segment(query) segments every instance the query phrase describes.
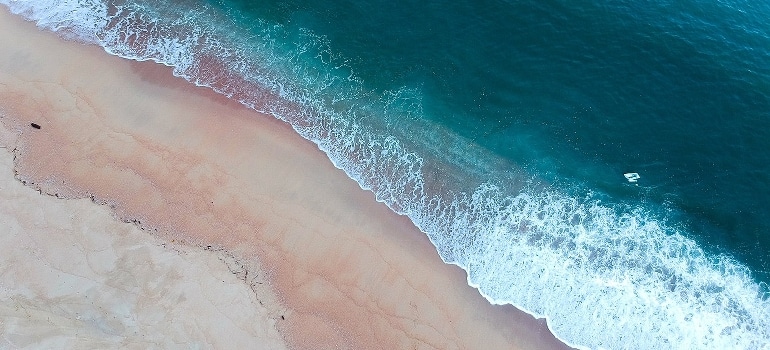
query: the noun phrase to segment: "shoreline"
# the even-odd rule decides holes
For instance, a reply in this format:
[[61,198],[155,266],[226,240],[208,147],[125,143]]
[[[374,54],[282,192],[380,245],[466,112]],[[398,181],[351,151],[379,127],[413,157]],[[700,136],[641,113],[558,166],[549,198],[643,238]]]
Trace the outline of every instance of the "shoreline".
[[[482,343],[487,348],[565,348],[548,331],[544,322],[510,306],[492,306],[477,290],[467,285],[464,270],[443,263],[426,236],[405,217],[397,215],[337,169],[316,146],[276,119],[256,113],[220,95],[172,76],[171,69],[153,62],[134,62],[105,54],[100,48],[63,41],[53,34],[42,32],[4,10],[0,11],[0,40],[9,53],[0,55],[0,67],[20,66],[15,70],[0,70],[0,99],[7,114],[0,122],[17,135],[16,169],[21,180],[47,194],[70,198],[90,197],[97,203],[107,204],[118,217],[154,232],[162,240],[207,248],[222,249],[262,267],[260,275],[275,292],[279,303],[289,311],[277,328],[290,347],[402,348],[407,347],[468,348]],[[13,57],[28,57],[27,65]],[[35,122],[41,129],[28,127]]]

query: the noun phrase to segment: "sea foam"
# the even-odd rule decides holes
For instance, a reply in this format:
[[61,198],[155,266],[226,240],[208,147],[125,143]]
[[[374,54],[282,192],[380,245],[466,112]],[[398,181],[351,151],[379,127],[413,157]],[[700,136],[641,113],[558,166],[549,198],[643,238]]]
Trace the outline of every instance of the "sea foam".
[[770,288],[753,281],[749,270],[728,256],[709,256],[676,225],[672,225],[639,207],[604,204],[591,194],[576,198],[556,189],[528,184],[483,183],[468,191],[452,184],[462,176],[436,181],[435,164],[452,160],[427,156],[429,147],[389,126],[388,118],[420,118],[419,97],[405,88],[381,95],[370,93],[321,38],[305,31],[299,38],[289,38],[281,26],[259,22],[248,28],[239,27],[220,14],[201,5],[195,8],[150,2],[52,1],[0,1],[11,10],[64,37],[102,46],[108,53],[133,60],[151,60],[173,67],[175,74],[201,86],[207,86],[250,107],[289,122],[300,135],[316,143],[336,165],[392,209],[409,217],[431,240],[444,260],[468,271],[468,282],[493,303],[514,305],[538,317],[546,317],[555,336],[579,348],[681,349],[770,349]]

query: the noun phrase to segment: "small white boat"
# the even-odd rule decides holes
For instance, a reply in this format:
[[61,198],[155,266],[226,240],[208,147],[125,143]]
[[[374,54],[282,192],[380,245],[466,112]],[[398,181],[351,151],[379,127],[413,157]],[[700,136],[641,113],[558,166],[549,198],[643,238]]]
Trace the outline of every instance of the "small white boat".
[[635,183],[640,179],[640,175],[637,173],[624,173],[624,177],[631,183]]

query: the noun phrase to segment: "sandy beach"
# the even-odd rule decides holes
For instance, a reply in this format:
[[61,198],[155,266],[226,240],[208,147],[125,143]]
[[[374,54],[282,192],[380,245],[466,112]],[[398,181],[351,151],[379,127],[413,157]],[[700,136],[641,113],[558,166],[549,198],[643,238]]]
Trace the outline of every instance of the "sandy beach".
[[547,349],[566,348],[549,333],[545,323],[509,306],[492,306],[467,283],[463,270],[443,263],[426,237],[406,218],[395,214],[336,168],[315,145],[301,138],[289,126],[173,76],[170,68],[151,62],[135,62],[108,55],[99,48],[66,41],[0,9],[0,121],[3,147],[0,171],[0,217],[2,246],[15,252],[0,259],[1,343],[9,347],[146,346],[194,346],[218,348],[370,349]]

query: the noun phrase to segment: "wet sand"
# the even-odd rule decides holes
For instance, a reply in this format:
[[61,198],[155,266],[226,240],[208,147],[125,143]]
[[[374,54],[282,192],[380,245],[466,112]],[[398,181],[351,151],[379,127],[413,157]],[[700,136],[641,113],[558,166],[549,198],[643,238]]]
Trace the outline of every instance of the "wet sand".
[[[331,164],[323,153],[284,124],[172,76],[169,68],[150,62],[137,63],[105,54],[100,48],[67,42],[3,11],[0,17],[0,112],[8,151],[12,151],[17,179],[40,193],[63,198],[88,198],[115,216],[115,226],[127,221],[144,230],[140,245],[185,247],[156,254],[195,254],[230,257],[238,262],[236,277],[243,281],[232,289],[253,291],[252,303],[233,298],[231,303],[256,315],[248,324],[262,331],[251,340],[271,339],[273,327],[288,347],[300,349],[348,348],[353,349],[437,348],[442,349],[562,349],[541,321],[511,307],[492,306],[474,289],[467,286],[464,271],[443,263],[426,237],[404,217],[396,215]],[[193,319],[200,326],[215,322],[197,309],[177,313],[159,312],[170,322]],[[0,296],[17,295],[25,288],[23,278]],[[33,298],[31,302],[51,308],[59,299]],[[109,240],[121,236],[118,228],[99,230]],[[55,336],[56,330],[39,335],[41,343]],[[23,220],[18,207],[4,213]],[[166,281],[165,274],[151,271],[157,281]],[[234,278],[232,272],[224,265],[221,274]],[[218,311],[227,317],[230,311],[223,307]],[[209,288],[181,285],[177,288]],[[30,264],[39,257],[29,255]]]

